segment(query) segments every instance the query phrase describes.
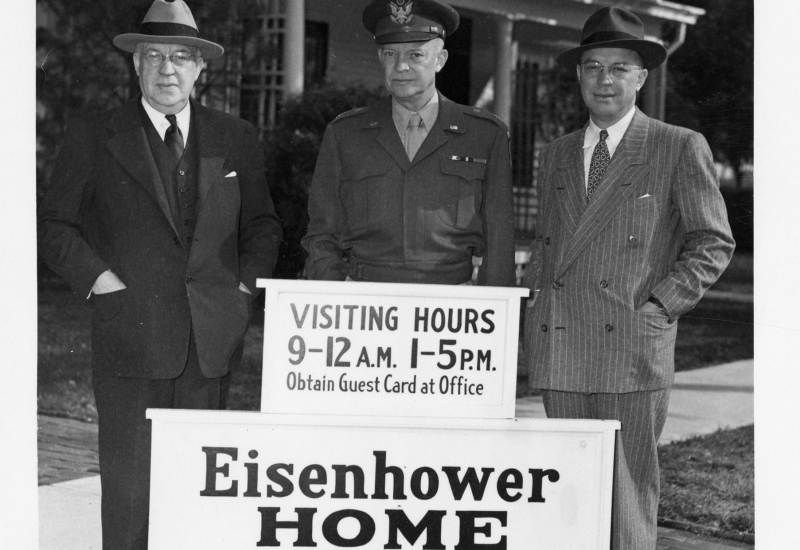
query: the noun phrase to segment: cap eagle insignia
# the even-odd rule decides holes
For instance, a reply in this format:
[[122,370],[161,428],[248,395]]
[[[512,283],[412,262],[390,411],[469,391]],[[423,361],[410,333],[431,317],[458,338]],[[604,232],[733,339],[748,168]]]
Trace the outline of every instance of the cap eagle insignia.
[[396,5],[393,1],[389,4],[393,14],[391,17],[392,21],[399,25],[403,25],[410,21],[413,16],[410,13],[414,2],[409,2],[406,7],[402,7],[406,0],[398,0]]

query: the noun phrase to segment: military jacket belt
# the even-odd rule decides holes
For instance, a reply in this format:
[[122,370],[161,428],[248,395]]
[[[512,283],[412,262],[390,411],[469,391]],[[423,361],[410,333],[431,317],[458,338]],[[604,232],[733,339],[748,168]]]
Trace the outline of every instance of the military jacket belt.
[[327,128],[318,158],[309,196],[309,227],[302,246],[308,251],[307,274],[311,279],[342,280],[347,276],[364,281],[458,284],[471,279],[473,255],[484,258],[477,277],[479,284],[505,286],[514,284],[514,223],[507,128],[495,116],[480,109],[459,105],[441,96],[439,116],[413,160],[409,161],[391,116],[391,97],[369,108],[357,109],[340,115]]

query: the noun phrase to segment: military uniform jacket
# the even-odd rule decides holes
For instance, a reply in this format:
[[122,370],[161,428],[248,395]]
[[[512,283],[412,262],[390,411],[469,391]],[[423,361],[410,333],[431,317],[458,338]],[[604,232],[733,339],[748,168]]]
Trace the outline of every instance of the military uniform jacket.
[[343,280],[347,275],[356,280],[388,282],[459,284],[470,280],[473,255],[483,257],[477,283],[498,286],[514,285],[514,222],[507,127],[493,115],[479,109],[458,105],[441,96],[438,118],[413,160],[409,160],[392,119],[390,97],[369,108],[357,109],[341,115],[328,126],[317,161],[309,197],[310,223],[302,244],[308,252],[307,273],[310,279]]
[[[651,119],[637,111],[590,202],[586,198],[582,150],[584,130],[573,133],[546,145],[541,152],[538,186],[540,205],[534,260],[527,269],[524,285],[540,292],[532,308],[527,309],[525,324],[525,354],[531,387],[565,391],[618,393],[660,389],[671,385],[674,375],[674,349],[678,318],[692,308],[728,265],[734,246],[709,147],[701,134]],[[668,314],[635,312],[652,295],[664,305]]]
[[80,296],[87,297],[97,277],[110,268],[128,288],[88,298],[87,303],[92,313],[93,366],[111,369],[114,375],[165,380],[179,375],[184,367],[193,330],[200,366],[206,377],[224,376],[235,348],[241,344],[249,320],[251,297],[237,288],[241,280],[255,294],[256,277],[269,277],[276,262],[281,231],[264,176],[262,153],[254,128],[244,121],[193,102],[190,142],[197,144],[198,215],[191,248],[181,239],[139,115],[139,96],[118,109],[88,116],[70,125],[39,213],[39,248],[42,259],[67,280]]

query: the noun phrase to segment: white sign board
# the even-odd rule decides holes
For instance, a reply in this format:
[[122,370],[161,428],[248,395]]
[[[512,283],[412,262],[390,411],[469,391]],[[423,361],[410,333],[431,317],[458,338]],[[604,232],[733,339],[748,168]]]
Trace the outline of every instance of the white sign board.
[[614,440],[617,421],[521,419],[517,420],[353,418],[264,414],[255,412],[149,409],[147,415],[153,422],[149,549],[154,550],[200,550],[278,548],[418,548],[450,550],[607,549],[609,544]]
[[379,415],[430,417],[514,418],[520,299],[528,295],[528,289],[516,288],[280,280],[259,279],[258,286],[265,288],[265,314],[261,412],[308,414]]

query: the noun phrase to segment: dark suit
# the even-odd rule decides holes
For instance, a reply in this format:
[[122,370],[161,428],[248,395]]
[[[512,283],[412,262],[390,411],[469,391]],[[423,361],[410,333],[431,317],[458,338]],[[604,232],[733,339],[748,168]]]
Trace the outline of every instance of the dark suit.
[[308,252],[307,273],[311,279],[344,280],[347,275],[358,281],[458,284],[471,280],[473,255],[484,258],[478,276],[478,284],[505,286],[514,285],[514,223],[507,128],[497,117],[480,109],[459,105],[441,96],[437,120],[411,162],[408,157],[392,118],[391,96],[369,108],[357,109],[341,115],[331,123],[326,131],[317,161],[309,197],[310,223],[302,244]]
[[[734,246],[709,147],[701,134],[652,120],[637,110],[590,202],[586,197],[582,130],[549,143],[541,152],[538,182],[540,209],[533,261],[526,274],[524,285],[540,292],[532,308],[526,311],[525,331],[526,359],[531,387],[544,388],[548,416],[584,418],[617,418],[623,422],[618,444],[614,508],[614,548],[654,548],[658,496],[657,441],[665,420],[669,389],[674,379],[674,351],[678,317],[691,310],[728,265]],[[669,314],[636,312],[652,295],[663,304]]]
[[[91,297],[93,382],[100,420],[101,475],[103,479],[104,545],[116,548],[146,546],[147,490],[149,475],[149,426],[142,415],[147,407],[216,408],[225,400],[225,388],[219,388],[219,380],[238,362],[251,310],[251,296],[239,290],[240,280],[254,293],[256,277],[270,277],[277,255],[281,232],[264,176],[261,146],[251,124],[192,102],[190,132],[186,154],[193,154],[197,202],[193,238],[187,243],[176,219],[158,170],[145,129],[155,130],[136,99],[116,110],[85,117],[70,126],[39,213],[39,245],[41,258],[85,298],[100,274],[111,269],[128,288]],[[176,386],[160,384],[177,379]]]

